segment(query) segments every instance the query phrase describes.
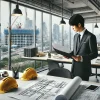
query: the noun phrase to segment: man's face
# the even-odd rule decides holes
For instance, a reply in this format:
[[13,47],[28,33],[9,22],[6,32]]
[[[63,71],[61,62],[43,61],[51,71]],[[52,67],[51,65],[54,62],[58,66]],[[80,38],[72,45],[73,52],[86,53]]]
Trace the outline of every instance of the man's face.
[[80,28],[79,26],[73,25],[72,28],[75,32],[79,32]]

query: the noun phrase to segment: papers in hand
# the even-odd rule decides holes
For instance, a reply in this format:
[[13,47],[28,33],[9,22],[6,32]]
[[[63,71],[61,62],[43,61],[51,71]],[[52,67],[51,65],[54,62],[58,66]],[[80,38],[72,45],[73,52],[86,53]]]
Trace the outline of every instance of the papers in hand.
[[64,46],[59,45],[57,44],[53,44],[53,49],[58,53],[64,56],[71,58],[72,55],[70,54],[70,50]]

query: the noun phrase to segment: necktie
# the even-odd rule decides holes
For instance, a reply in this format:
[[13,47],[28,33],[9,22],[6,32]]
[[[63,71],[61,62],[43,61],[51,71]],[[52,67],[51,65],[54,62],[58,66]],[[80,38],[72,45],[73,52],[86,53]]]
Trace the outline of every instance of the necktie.
[[77,50],[78,50],[80,43],[80,35],[81,37],[80,33],[77,38]]

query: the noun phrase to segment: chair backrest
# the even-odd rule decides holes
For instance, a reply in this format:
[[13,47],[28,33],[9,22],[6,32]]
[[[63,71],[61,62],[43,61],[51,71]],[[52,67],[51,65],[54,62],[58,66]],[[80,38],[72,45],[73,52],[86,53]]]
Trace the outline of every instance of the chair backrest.
[[71,72],[67,69],[63,68],[57,68],[53,69],[46,74],[48,75],[55,76],[67,78],[72,78]]
[[48,60],[48,65],[49,71],[50,71],[56,68],[60,68],[59,64],[57,62],[50,60]]

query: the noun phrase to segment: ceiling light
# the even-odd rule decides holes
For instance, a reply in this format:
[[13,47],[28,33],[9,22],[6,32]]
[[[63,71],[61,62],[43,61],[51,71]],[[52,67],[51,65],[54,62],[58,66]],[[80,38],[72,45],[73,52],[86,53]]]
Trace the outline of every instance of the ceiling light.
[[97,15],[96,18],[96,23],[94,27],[95,28],[99,28],[97,24]]
[[99,28],[97,24],[97,22],[94,27],[95,28]]
[[67,24],[66,23],[63,18],[62,16],[62,21],[61,19],[60,24],[65,25],[63,24]]
[[62,18],[60,22],[60,25],[65,25],[66,23],[63,18],[63,0],[62,1]]
[[21,16],[22,15],[22,11],[19,9],[18,0],[17,0],[17,4],[15,9],[13,11],[12,16]]

